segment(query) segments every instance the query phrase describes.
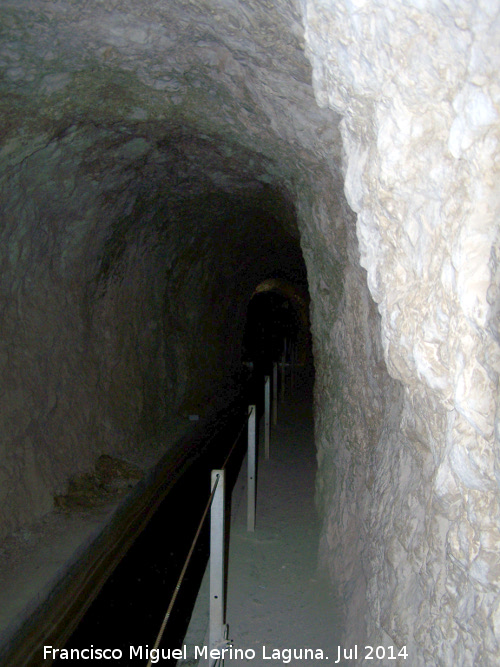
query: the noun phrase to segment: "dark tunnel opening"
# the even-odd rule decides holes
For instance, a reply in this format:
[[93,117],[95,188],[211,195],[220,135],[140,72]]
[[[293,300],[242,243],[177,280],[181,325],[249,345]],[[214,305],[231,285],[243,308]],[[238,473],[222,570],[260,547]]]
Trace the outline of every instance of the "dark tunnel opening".
[[267,374],[271,372],[273,362],[278,362],[286,353],[286,348],[297,341],[300,324],[288,299],[271,291],[253,296],[249,304],[243,342],[243,360],[252,363],[257,372]]
[[258,285],[248,305],[244,332],[242,357],[245,365],[253,370],[259,375],[268,375],[272,373],[274,363],[298,366],[309,365],[313,371],[314,366],[309,317],[309,296],[307,284],[294,284],[281,279],[269,278]]

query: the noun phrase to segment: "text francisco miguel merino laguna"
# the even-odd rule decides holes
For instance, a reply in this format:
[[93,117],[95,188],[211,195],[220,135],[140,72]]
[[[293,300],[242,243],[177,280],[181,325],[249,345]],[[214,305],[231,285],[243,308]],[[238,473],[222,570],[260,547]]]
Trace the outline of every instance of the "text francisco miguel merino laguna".
[[[142,646],[130,646],[127,657],[126,651],[116,648],[95,648],[92,644],[89,648],[77,649],[60,649],[49,646],[44,646],[44,659],[75,660],[120,660],[128,657],[128,659],[151,660],[151,664],[156,664],[163,660],[174,659],[187,659],[187,645],[174,649],[149,649],[148,645]],[[322,650],[306,648],[284,649],[270,648],[262,645],[262,658],[274,661],[278,660],[287,665],[293,660],[320,660],[327,659]],[[209,650],[207,646],[194,646],[195,658],[205,659],[209,658],[216,659],[225,658],[233,660],[252,660],[256,658],[256,651],[252,649],[238,649],[230,645],[224,648]]]

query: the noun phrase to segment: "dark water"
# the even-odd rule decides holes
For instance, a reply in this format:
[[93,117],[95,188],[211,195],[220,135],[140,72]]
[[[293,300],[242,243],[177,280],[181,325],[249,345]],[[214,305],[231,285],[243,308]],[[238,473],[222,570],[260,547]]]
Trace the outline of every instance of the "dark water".
[[[163,619],[210,493],[210,470],[221,466],[244,423],[246,409],[242,405],[238,412],[227,418],[206,436],[210,441],[207,450],[175,484],[150,521],[105,584],[66,645],[66,649],[100,648],[119,649],[124,653],[122,659],[99,660],[99,664],[127,665],[146,665],[147,660],[137,658],[129,659],[129,646],[153,647]],[[174,649],[182,644],[208,558],[209,530],[207,517],[167,626],[160,647]],[[229,503],[231,489],[236,479],[246,449],[246,425],[226,468]],[[84,665],[95,664],[95,660],[74,659],[56,659],[55,665]],[[161,661],[160,665],[175,665],[176,659]]]

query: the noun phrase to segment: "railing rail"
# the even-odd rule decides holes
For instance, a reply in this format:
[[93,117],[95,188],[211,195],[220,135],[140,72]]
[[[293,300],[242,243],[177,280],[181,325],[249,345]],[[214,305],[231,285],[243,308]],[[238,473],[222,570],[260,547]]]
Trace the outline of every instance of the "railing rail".
[[[239,432],[231,447],[221,468],[211,470],[211,491],[172,596],[166,613],[164,617],[148,662],[146,667],[151,667],[153,658],[160,644],[168,621],[173,609],[183,580],[207,515],[210,509],[210,592],[209,615],[209,641],[206,664],[211,667],[220,663],[220,658],[211,658],[211,651],[215,653],[228,644],[227,634],[228,628],[225,622],[225,602],[224,598],[225,586],[224,556],[225,552],[225,469],[241,437],[243,431],[247,425],[247,531],[251,532],[255,531],[256,511],[256,481],[257,465],[256,420],[257,413],[256,404],[248,405],[248,412]],[[270,376],[266,376],[264,386],[264,414],[265,458],[269,460],[270,454],[271,388]],[[277,363],[273,369],[273,424],[277,424],[277,405],[278,401],[277,378]]]

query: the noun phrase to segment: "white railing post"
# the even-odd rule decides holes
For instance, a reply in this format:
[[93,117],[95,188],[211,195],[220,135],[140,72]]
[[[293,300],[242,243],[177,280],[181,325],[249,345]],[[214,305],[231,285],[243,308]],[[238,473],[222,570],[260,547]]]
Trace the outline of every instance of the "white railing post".
[[212,470],[211,477],[211,490],[217,484],[211,507],[210,548],[210,598],[209,621],[209,646],[208,651],[221,646],[224,641],[226,632],[224,621],[224,536],[225,506],[224,497],[225,489],[224,470]]
[[273,367],[273,380],[272,403],[272,420],[273,426],[277,426],[277,416],[278,394],[278,366],[277,362],[274,362]]
[[285,385],[286,379],[285,375],[286,371],[285,368],[285,364],[286,360],[285,353],[283,353],[282,361],[281,366],[281,403],[285,403]]
[[270,439],[270,377],[265,375],[265,460],[269,459]]
[[248,430],[247,472],[247,531],[254,532],[255,528],[256,492],[256,405],[249,405]]

